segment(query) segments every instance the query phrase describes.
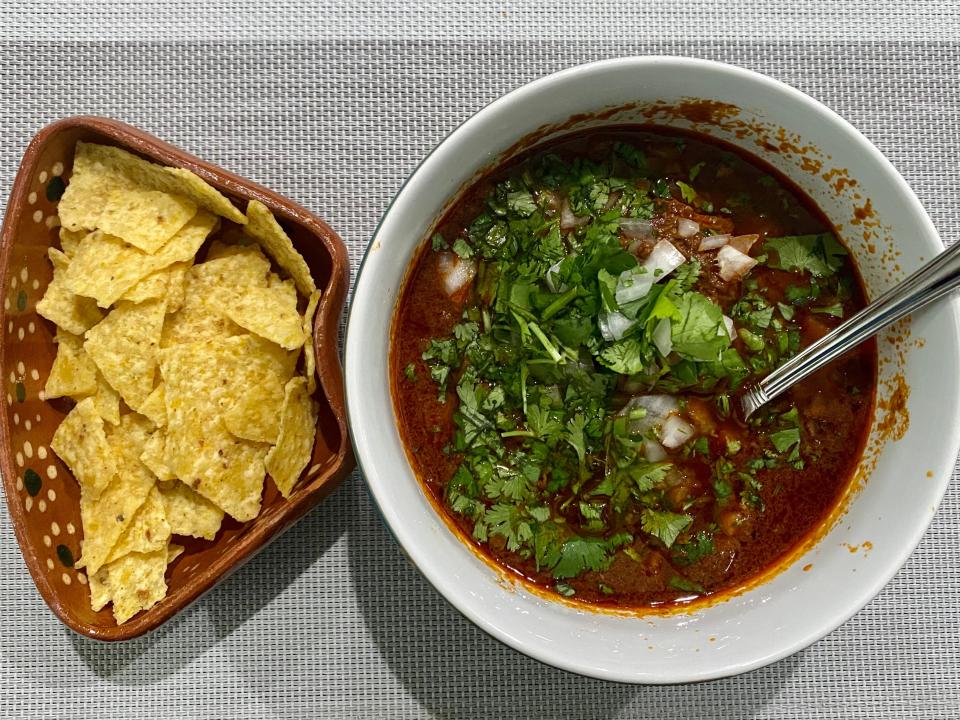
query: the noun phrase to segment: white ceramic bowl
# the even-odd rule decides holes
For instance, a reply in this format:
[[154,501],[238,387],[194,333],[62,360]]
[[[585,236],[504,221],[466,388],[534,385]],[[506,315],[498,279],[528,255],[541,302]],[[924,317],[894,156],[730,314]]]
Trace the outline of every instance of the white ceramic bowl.
[[[456,192],[523,137],[544,125],[614,106],[636,105],[609,116],[605,124],[643,121],[657,100],[681,111],[664,111],[652,120],[696,129],[732,142],[768,160],[803,188],[832,220],[857,259],[872,297],[944,248],[930,220],[897,171],[857,130],[819,102],[771,78],[724,64],[674,57],[640,57],[604,61],[573,68],[528,84],[489,105],[460,126],[427,157],[403,186],[379,225],[362,266],[350,310],[345,350],[347,407],[356,453],[372,494],[388,526],[418,569],[460,612],[497,639],[546,663],[595,678],[642,683],[676,683],[728,676],[768,664],[804,648],[840,625],[875,596],[907,559],[927,527],[945,491],[960,444],[958,417],[958,303],[944,302],[913,319],[905,329],[882,336],[877,418],[861,471],[862,480],[829,530],[778,574],[726,601],[673,615],[627,616],[586,610],[541,597],[494,571],[449,530],[426,498],[409,465],[395,423],[388,373],[389,339],[396,298],[412,255]],[[690,123],[705,115],[684,102],[691,98],[729,103],[740,110],[713,113],[718,123]],[[909,429],[895,439],[905,420],[895,396],[908,391]],[[845,169],[858,185],[841,184],[832,169]],[[763,142],[782,148],[778,153],[760,148]],[[567,130],[590,125],[586,118]]]

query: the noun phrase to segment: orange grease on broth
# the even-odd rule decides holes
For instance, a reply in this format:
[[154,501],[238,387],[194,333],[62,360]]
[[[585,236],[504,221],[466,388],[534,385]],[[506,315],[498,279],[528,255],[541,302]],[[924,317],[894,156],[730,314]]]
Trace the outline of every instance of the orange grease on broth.
[[[848,509],[849,501],[862,487],[863,483],[875,467],[882,445],[891,435],[891,429],[881,427],[879,442],[866,433],[858,450],[861,460],[839,498],[835,499],[831,511],[787,552],[772,564],[737,587],[729,587],[708,595],[660,606],[642,607],[625,607],[597,604],[563,597],[520,576],[500,564],[474,543],[458,524],[451,519],[432,492],[424,493],[447,526],[478,557],[511,586],[519,582],[525,589],[552,601],[592,611],[631,615],[669,615],[685,613],[728,600],[767,582],[788,567],[820,541]],[[736,136],[741,138],[750,132],[765,136],[770,129],[757,122],[750,126],[737,118],[740,109],[728,104],[703,100],[684,102],[672,107],[659,103],[643,113],[648,118],[665,114],[694,123],[722,126],[729,121],[738,126]],[[471,186],[482,176],[515,155],[538,144],[545,138],[587,121],[610,119],[620,113],[636,109],[636,103],[610,108],[602,113],[573,116],[565,123],[542,126],[520,140],[499,156],[497,160],[466,183],[446,204],[437,224],[460,199],[464,189]],[[778,149],[802,155],[801,169],[815,175],[822,169],[822,162],[808,156],[819,152],[811,146],[798,146],[786,141],[786,131],[780,127],[778,133],[781,143]],[[840,176],[831,186],[838,195],[857,185],[856,180],[849,179],[847,170],[834,168],[822,176],[825,181]],[[885,414],[906,418],[906,399],[909,389],[900,375],[897,399],[887,407],[894,410]],[[875,374],[869,414],[876,418],[878,387]],[[864,216],[874,214],[869,199],[862,210]],[[413,467],[417,466],[406,443],[404,448]],[[906,429],[904,420],[902,429],[895,434],[895,439],[901,438]],[[397,409],[396,389],[391,382],[391,392]],[[417,263],[416,259],[407,269],[408,277]],[[802,570],[809,571],[813,564],[806,564]],[[869,437],[871,441],[870,447],[865,447]],[[875,247],[870,245],[870,253],[875,252]],[[425,242],[417,255],[425,250]]]

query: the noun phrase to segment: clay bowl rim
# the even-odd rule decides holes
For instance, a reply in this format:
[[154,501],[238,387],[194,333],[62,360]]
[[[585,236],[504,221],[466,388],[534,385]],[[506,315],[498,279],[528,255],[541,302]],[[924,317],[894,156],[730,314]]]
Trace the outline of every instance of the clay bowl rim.
[[[188,169],[234,200],[260,200],[282,222],[299,224],[322,244],[330,259],[330,276],[322,292],[312,328],[318,380],[317,387],[328,403],[336,424],[340,443],[338,451],[327,460],[314,478],[297,490],[293,498],[285,501],[281,510],[265,518],[262,514],[248,523],[247,532],[237,538],[226,553],[196,572],[176,591],[122,625],[100,625],[79,621],[41,568],[42,562],[27,534],[27,517],[15,499],[17,470],[13,460],[12,435],[7,412],[0,412],[0,463],[7,506],[21,554],[42,599],[61,622],[75,633],[95,640],[108,642],[132,640],[159,628],[232,574],[332,492],[355,465],[346,419],[343,378],[339,344],[339,324],[349,282],[349,262],[344,241],[326,222],[296,203],[252,181],[218,167],[133,126],[109,118],[94,116],[71,116],[49,124],[36,133],[25,150],[13,182],[0,235],[0,295],[6,296],[10,289],[9,266],[11,262],[17,225],[27,206],[27,194],[43,149],[60,133],[77,130],[102,136],[107,142],[164,165]],[[7,373],[7,342],[0,342],[0,373]],[[6,324],[8,311],[0,306],[0,326]]]

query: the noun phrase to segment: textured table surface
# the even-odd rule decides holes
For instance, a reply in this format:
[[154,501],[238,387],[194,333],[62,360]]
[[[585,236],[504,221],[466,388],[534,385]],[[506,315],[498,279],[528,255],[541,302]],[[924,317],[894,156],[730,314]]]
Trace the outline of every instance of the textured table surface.
[[[420,158],[449,131],[483,105],[526,81],[579,62],[631,54],[677,54],[721,60],[764,72],[802,89],[847,117],[890,158],[914,188],[948,243],[960,233],[960,15],[957,3],[869,1],[718,2],[459,2],[389,3],[210,0],[196,7],[184,2],[79,3],[0,2],[0,193],[6,198],[22,149],[41,125],[68,114],[97,113],[123,119],[292,198],[325,217],[345,238],[355,270],[381,211]],[[176,621],[144,640],[110,647],[81,640],[62,628],[40,600],[22,563],[6,512],[0,512],[0,716],[60,718],[647,718],[960,718],[960,488],[955,481],[921,546],[889,586],[858,616],[804,652],[746,676],[689,687],[642,688],[588,680],[547,668],[494,642],[457,614],[408,565],[373,510],[360,476],[355,473],[326,503]]]

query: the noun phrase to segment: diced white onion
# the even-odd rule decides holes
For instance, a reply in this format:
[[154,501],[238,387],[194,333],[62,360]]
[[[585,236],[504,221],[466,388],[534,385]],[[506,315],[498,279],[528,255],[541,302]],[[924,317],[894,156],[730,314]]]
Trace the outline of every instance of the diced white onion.
[[670,318],[662,318],[655,327],[652,335],[652,339],[654,344],[663,357],[667,357],[672,350],[672,324]]
[[661,462],[667,459],[667,453],[663,446],[655,440],[646,440],[644,443],[644,453],[646,461],[653,463]]
[[642,409],[646,411],[644,417],[630,422],[630,431],[637,433],[643,433],[652,428],[660,426],[665,421],[667,417],[679,411],[679,402],[674,396],[666,395],[641,395],[632,397],[620,412],[621,415],[627,416],[635,410]]
[[636,324],[636,320],[632,320],[618,312],[612,312],[599,315],[598,324],[604,339],[609,342],[620,340],[631,327]]
[[673,449],[679,447],[689,440],[694,436],[695,428],[689,423],[677,415],[670,415],[664,422],[660,430],[659,435],[661,441],[664,447]]
[[730,246],[744,254],[749,254],[751,248],[759,238],[759,234],[750,234],[731,237],[729,241]]
[[562,292],[567,288],[562,284],[558,284],[559,276],[559,270],[560,266],[563,261],[561,260],[552,265],[547,271],[545,278],[546,284],[552,293]]
[[634,239],[652,239],[654,235],[654,227],[652,221],[635,218],[621,218],[619,225],[621,231],[626,237]]
[[615,295],[618,304],[622,305],[644,297],[648,294],[652,285],[662,279],[686,261],[684,256],[670,241],[660,240],[653,248],[641,267],[646,272],[640,272],[629,270],[621,273]]
[[615,296],[617,303],[621,306],[644,297],[649,293],[651,287],[659,278],[654,277],[652,272],[644,272],[626,271],[620,275]]
[[729,234],[719,234],[706,237],[701,241],[697,249],[702,252],[717,249],[724,246],[730,241],[731,237]]
[[728,336],[729,336],[731,340],[735,339],[736,333],[734,322],[732,318],[724,314],[723,316],[724,327]]
[[444,252],[439,255],[438,267],[446,293],[450,296],[456,295],[474,279],[477,269],[474,260],[464,260],[454,253]]
[[751,269],[757,265],[757,260],[741,252],[728,244],[721,248],[717,255],[717,259],[719,264],[719,275],[725,282],[744,277]]
[[677,232],[679,237],[684,238],[688,238],[697,234],[700,230],[700,226],[697,222],[684,218],[679,218],[678,223]]
[[642,265],[651,273],[656,275],[656,271],[663,271],[656,277],[661,278],[681,265],[686,261],[685,257],[673,244],[666,240],[662,240],[655,245],[650,254]]

